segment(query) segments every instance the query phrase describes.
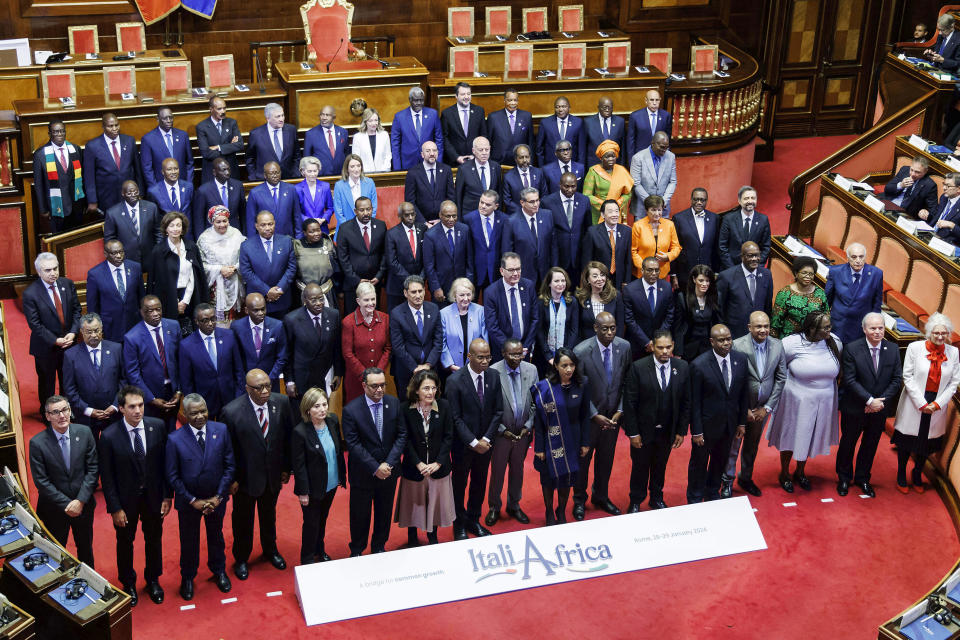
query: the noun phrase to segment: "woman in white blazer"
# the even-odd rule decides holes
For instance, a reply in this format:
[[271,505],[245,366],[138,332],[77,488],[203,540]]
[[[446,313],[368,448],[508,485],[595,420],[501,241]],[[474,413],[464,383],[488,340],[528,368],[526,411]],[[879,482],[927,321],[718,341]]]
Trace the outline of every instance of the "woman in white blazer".
[[912,453],[916,455],[915,465],[912,472],[912,484],[916,492],[923,493],[922,469],[928,454],[940,449],[947,424],[947,407],[960,383],[960,362],[957,348],[947,343],[953,331],[952,321],[943,314],[933,313],[925,325],[926,339],[913,342],[908,346],[904,359],[903,372],[904,388],[900,397],[892,442],[898,446],[897,488],[902,493],[909,493],[905,468]]
[[456,278],[451,285],[450,298],[455,302],[441,309],[442,342],[441,365],[449,374],[465,365],[465,355],[472,340],[477,338],[488,339],[483,307],[473,302],[475,289],[473,283],[466,278]]
[[360,156],[364,168],[367,173],[383,172],[390,171],[392,167],[392,155],[389,135],[381,126],[379,113],[374,108],[367,108],[363,113],[358,132],[354,135],[352,152]]

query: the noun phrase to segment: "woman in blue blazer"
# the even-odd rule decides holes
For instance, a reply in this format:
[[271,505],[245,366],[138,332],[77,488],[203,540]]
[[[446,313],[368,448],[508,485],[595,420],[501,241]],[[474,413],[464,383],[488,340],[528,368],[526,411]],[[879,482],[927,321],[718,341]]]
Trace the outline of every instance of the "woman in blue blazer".
[[305,156],[300,161],[299,168],[304,180],[296,185],[296,191],[300,204],[302,219],[296,227],[301,229],[303,221],[311,218],[319,221],[324,234],[329,234],[329,223],[334,213],[334,206],[332,194],[328,184],[317,179],[321,169],[320,160],[313,156]]
[[[374,181],[364,175],[362,160],[357,154],[350,154],[346,156],[341,175],[342,179],[335,184],[333,194],[334,213],[337,227],[355,216],[355,200],[359,197],[366,197],[370,199],[373,207],[373,217],[377,216],[377,195]],[[359,187],[359,196],[355,196],[353,189],[355,185]]]
[[441,309],[442,344],[441,361],[442,367],[450,374],[465,365],[465,356],[471,342],[477,338],[488,340],[483,307],[473,302],[475,290],[472,282],[465,278],[457,278],[452,284],[450,293],[456,302]]

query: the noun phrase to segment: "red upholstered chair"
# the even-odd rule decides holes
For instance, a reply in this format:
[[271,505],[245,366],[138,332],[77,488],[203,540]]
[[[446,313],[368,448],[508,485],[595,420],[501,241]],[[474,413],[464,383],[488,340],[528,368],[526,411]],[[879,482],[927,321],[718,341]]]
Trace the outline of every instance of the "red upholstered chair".
[[475,35],[475,16],[473,7],[448,7],[448,37],[453,38],[462,38],[466,40],[472,40]]
[[381,220],[386,223],[387,228],[391,228],[400,222],[397,213],[399,204],[404,201],[404,187],[400,185],[390,186],[377,187],[377,202],[378,206],[377,215],[377,219]]
[[773,289],[775,292],[790,284],[794,281],[791,265],[779,258],[772,258],[770,261],[770,267],[773,283]]
[[347,60],[349,53],[356,51],[350,42],[354,5],[344,0],[311,0],[299,7],[309,51],[308,59],[322,62]]
[[667,74],[672,73],[672,48],[646,48],[644,54],[644,66],[653,66]]
[[628,71],[631,63],[631,42],[603,43],[603,65],[608,71],[615,72],[624,72]]
[[487,37],[502,36],[509,36],[512,32],[511,28],[512,20],[512,8],[508,5],[506,6],[493,6],[485,8],[485,24]]
[[878,233],[871,223],[865,218],[861,216],[855,215],[850,218],[846,237],[844,241],[844,249],[855,243],[860,243],[865,247],[866,251],[865,259],[867,263],[872,264],[877,250],[877,245]]
[[566,5],[558,7],[558,26],[560,31],[565,32],[577,32],[582,31],[584,22],[583,18],[584,8],[582,4],[576,5]]
[[586,43],[569,43],[567,44],[560,44],[558,48],[558,76],[577,77],[583,76],[586,68]]
[[533,31],[548,31],[548,11],[546,7],[536,7],[534,8],[526,8],[522,10],[522,32],[526,33]]
[[912,266],[908,282],[903,292],[891,291],[887,293],[887,303],[889,307],[920,330],[931,313],[940,309],[944,290],[944,283],[943,278],[938,269],[927,261],[915,260]]
[[947,427],[944,446],[938,452],[930,454],[931,460],[947,470],[952,482],[956,484],[960,478],[960,458],[954,450],[960,431],[958,423],[958,411],[956,401],[951,400],[944,409],[946,413],[946,421]]
[[97,25],[79,25],[68,27],[68,44],[70,56],[83,56],[87,54],[98,54],[100,50],[98,38],[98,29]]
[[903,290],[910,264],[910,258],[906,249],[896,240],[890,237],[884,237],[880,239],[875,265],[884,272],[884,291],[886,295],[891,291],[899,291]]
[[938,175],[928,172],[927,176],[928,175],[934,182],[936,184],[938,193],[942,193],[943,189],[943,176]]
[[191,63],[188,59],[187,61],[160,61],[161,94],[190,91],[191,87]]
[[[943,305],[940,311],[952,320],[957,319],[960,323],[960,285],[956,284],[951,284],[947,286]],[[960,342],[960,334],[955,330],[950,339],[951,345]]]
[[146,50],[145,25],[141,22],[129,22],[125,23],[118,23],[115,25],[118,47],[118,51],[133,51],[138,52]]
[[531,79],[533,66],[533,44],[506,44],[504,47],[504,76],[508,78]]
[[76,88],[75,73],[73,69],[57,69],[55,70],[45,70],[41,71],[42,93],[45,101],[55,101],[61,98],[69,98],[76,101]]
[[448,64],[450,77],[460,77],[465,76],[472,77],[474,73],[478,70],[478,56],[479,48],[475,46],[457,46],[449,48],[449,59]]
[[830,251],[830,247],[839,247],[846,231],[848,217],[848,213],[839,200],[831,196],[824,196],[821,203],[819,215],[813,235],[812,246],[823,255],[833,260],[842,262],[846,260],[844,252],[840,251],[839,256]]
[[691,73],[711,73],[717,69],[719,54],[717,45],[695,45],[691,47]]
[[220,88],[232,88],[235,83],[235,71],[233,55],[228,53],[227,55],[211,56],[204,56],[203,60],[205,87],[209,89]]
[[135,67],[131,65],[117,66],[105,67],[102,71],[103,76],[104,94],[106,98],[123,94],[136,94],[136,74]]

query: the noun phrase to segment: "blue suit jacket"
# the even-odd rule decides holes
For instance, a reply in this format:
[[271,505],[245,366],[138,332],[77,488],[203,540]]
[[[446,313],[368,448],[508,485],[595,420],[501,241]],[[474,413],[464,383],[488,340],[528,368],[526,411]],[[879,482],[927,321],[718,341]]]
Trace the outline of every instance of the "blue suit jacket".
[[317,180],[316,189],[312,199],[306,181],[299,182],[295,187],[299,202],[302,218],[297,224],[297,238],[302,237],[302,221],[311,218],[319,220],[324,234],[329,234],[329,222],[332,218],[334,213],[334,204],[331,189],[327,183]]
[[305,133],[303,155],[317,157],[321,162],[320,175],[326,176],[341,175],[346,154],[349,153],[350,140],[346,130],[342,127],[334,125],[335,154],[331,156],[325,133],[321,125],[317,125]]
[[[943,62],[937,65],[944,70],[953,72],[957,70],[960,65],[960,33],[954,32],[952,36],[944,49],[940,53],[944,58]],[[939,51],[944,39],[943,35],[938,35],[936,42],[931,49],[936,52]]]
[[883,275],[882,270],[872,265],[866,264],[861,271],[860,286],[854,289],[852,268],[847,264],[830,266],[825,288],[825,292],[829,305],[833,332],[845,344],[863,336],[862,319],[868,312],[880,312],[883,295]]
[[[634,154],[650,146],[653,134],[650,125],[650,120],[647,109],[644,107],[631,113],[628,124],[626,158],[632,158]],[[672,115],[664,109],[658,109],[656,131],[664,131],[672,137]]]
[[[479,173],[477,169],[475,159],[466,161],[460,166],[455,183],[455,200],[458,206],[458,211],[472,211],[478,208],[479,199],[483,190]],[[499,195],[502,191],[502,173],[500,165],[491,159],[486,166],[487,188],[496,191]]]
[[64,394],[67,398],[74,413],[74,421],[83,424],[90,425],[90,418],[83,414],[87,408],[102,410],[112,405],[118,406],[117,395],[124,379],[122,344],[104,339],[100,344],[100,372],[96,371],[91,360],[87,346],[82,342],[64,352]]
[[438,158],[443,158],[444,147],[442,129],[438,113],[434,108],[423,107],[421,113],[421,130],[418,138],[414,125],[414,117],[410,108],[403,109],[394,115],[390,133],[393,171],[406,170],[422,161],[420,153],[422,144],[428,141],[434,141],[438,148]]
[[[503,176],[503,182],[501,203],[500,207],[505,210],[508,214],[512,215],[520,213],[520,194],[523,188],[523,184],[519,170],[515,167],[507,171]],[[528,176],[530,187],[538,189],[542,197],[546,185],[542,170],[531,165],[528,169],[529,174]]]
[[435,166],[435,183],[432,188],[426,171],[422,162],[413,164],[407,171],[404,189],[404,200],[413,204],[418,214],[418,221],[422,222],[438,220],[440,205],[444,200],[454,200],[455,194],[452,170],[447,165],[437,162]]
[[295,126],[290,124],[284,124],[281,130],[282,148],[282,157],[278,159],[273,144],[273,135],[272,130],[268,131],[268,123],[253,129],[250,133],[245,157],[249,181],[264,180],[263,166],[267,163],[273,161],[279,163],[282,174],[282,179],[300,178],[299,165],[301,153],[297,140],[297,130]]
[[88,271],[86,298],[88,312],[94,312],[101,316],[104,339],[119,343],[130,328],[140,321],[139,306],[145,292],[140,264],[126,259],[123,264],[125,283],[125,296],[121,298],[114,278],[112,265],[105,261],[96,265]]
[[190,217],[192,213],[192,207],[194,192],[194,188],[193,184],[182,179],[178,180],[177,186],[178,206],[175,207],[170,197],[170,185],[163,179],[155,183],[148,188],[148,195],[151,201],[156,204],[161,215],[161,217],[171,211],[179,211]]
[[195,331],[181,341],[179,364],[179,371],[181,390],[184,394],[199,393],[206,401],[210,415],[219,416],[222,407],[243,393],[243,382],[245,374],[241,358],[234,335],[230,330],[218,327],[213,330],[216,344],[217,364],[215,368],[206,348],[205,338],[200,331]]
[[155,333],[148,330],[144,322],[138,323],[125,334],[123,344],[124,367],[127,381],[143,390],[145,403],[149,403],[155,398],[164,395],[164,377],[170,378],[173,392],[180,390],[178,362],[180,339],[180,324],[175,320],[163,318],[161,324],[167,367],[167,375],[165,376],[155,341]]
[[[559,184],[563,173],[558,160],[555,158],[546,165],[542,167],[546,183],[546,187],[545,191],[541,192],[541,198],[545,195],[559,191]],[[585,170],[584,165],[572,160],[570,170],[576,175],[578,183],[577,191],[582,193],[583,184],[583,180],[585,176]]]
[[441,366],[445,368],[455,365],[459,367],[465,366],[463,354],[473,340],[477,338],[488,339],[483,307],[472,302],[467,312],[467,336],[463,335],[458,306],[452,303],[440,310],[442,344],[441,353]]
[[518,109],[515,113],[515,128],[511,133],[509,120],[506,109],[500,109],[490,113],[487,118],[487,134],[491,147],[490,159],[502,164],[513,164],[514,158],[514,147],[519,144],[526,144],[531,150],[532,161],[534,158],[534,141],[532,116],[529,111]]
[[353,487],[372,488],[382,482],[373,475],[381,463],[385,462],[392,467],[392,477],[399,477],[401,472],[399,465],[406,444],[407,430],[403,428],[400,419],[400,403],[396,397],[384,395],[382,401],[382,437],[378,434],[364,394],[353,400],[344,407],[342,419],[343,436],[348,453],[348,464],[349,484]]
[[757,284],[753,303],[751,303],[748,286],[740,263],[718,273],[717,288],[721,314],[734,339],[746,335],[750,314],[756,310],[764,311],[768,316],[772,315],[773,283],[770,271],[763,267],[757,267]]
[[268,260],[265,251],[262,238],[256,234],[250,237],[241,244],[239,255],[239,270],[246,284],[247,293],[258,292],[265,296],[271,287],[276,286],[283,290],[283,295],[275,301],[267,303],[267,312],[282,311],[289,309],[292,297],[291,290],[296,273],[296,259],[293,249],[293,242],[291,236],[276,234],[272,235],[273,243],[272,247],[273,253],[272,259]]
[[148,188],[164,180],[162,173],[162,161],[170,156],[178,162],[180,169],[180,178],[191,184],[193,183],[194,165],[188,132],[175,128],[170,129],[173,139],[173,155],[171,155],[161,131],[158,126],[143,135],[140,145],[140,157],[144,180]]
[[387,278],[386,289],[388,294],[402,296],[403,292],[403,282],[410,274],[425,277],[424,268],[423,241],[426,230],[425,226],[415,222],[413,229],[416,247],[416,256],[411,252],[410,241],[407,228],[401,223],[394,226],[387,230],[385,244],[386,244]]
[[451,285],[456,278],[465,277],[472,281],[474,277],[473,247],[470,238],[469,227],[458,221],[454,227],[455,249],[452,256],[446,234],[447,230],[442,223],[436,224],[426,232],[423,242],[423,261],[428,287],[431,292],[439,288],[443,290],[445,295],[449,295]]
[[[347,181],[342,180],[335,182],[333,193],[334,210],[337,224],[336,234],[338,234],[341,225],[355,216],[355,203],[353,199],[352,192]],[[361,181],[361,196],[370,198],[373,209],[373,217],[376,218],[378,205],[376,187],[374,181],[365,176]]]
[[582,251],[581,243],[592,221],[592,217],[589,199],[580,193],[574,192],[573,217],[573,223],[572,228],[568,223],[562,197],[559,191],[550,194],[541,200],[541,206],[551,211],[553,215],[554,227],[554,239],[558,248],[556,265],[561,267],[566,271],[572,282],[579,282],[578,275],[581,271],[579,264]]
[[255,235],[255,217],[262,211],[269,211],[273,213],[275,218],[275,233],[290,236],[301,237],[302,233],[300,226],[302,218],[298,194],[294,186],[281,181],[278,185],[278,193],[277,204],[273,198],[270,185],[262,183],[251,190],[248,196],[246,206],[246,227],[248,235]]
[[225,424],[208,420],[205,426],[206,437],[204,449],[200,448],[190,426],[186,425],[169,434],[166,447],[166,471],[167,481],[175,493],[175,507],[179,510],[194,509],[190,504],[194,499],[204,499],[219,495],[226,501],[235,473],[235,461],[230,437]]
[[97,203],[102,212],[121,201],[121,186],[125,180],[135,180],[143,191],[139,152],[133,137],[120,133],[117,140],[120,151],[121,160],[118,166],[102,134],[86,142],[82,156],[83,187],[88,203]]
[[[937,188],[936,184],[929,175],[926,175],[913,185],[909,196],[903,199],[900,206],[911,216],[916,216],[921,209],[926,209],[930,214],[934,214],[937,203]],[[910,165],[902,167],[886,184],[884,190],[885,197],[889,199],[895,198],[904,192],[897,186],[904,178],[909,177]],[[960,41],[960,32],[954,40]]]
[[473,272],[476,278],[475,284],[479,287],[484,287],[499,279],[499,264],[501,253],[500,249],[505,219],[505,214],[499,210],[495,211],[489,248],[486,243],[480,214],[478,210],[473,210],[465,215],[463,221],[468,227],[473,248]]
[[955,224],[960,225],[960,201],[957,202],[952,208],[948,206],[949,202],[946,196],[940,196],[936,209],[930,209],[930,215],[928,218],[927,223],[935,227],[936,229],[936,235],[944,240],[953,244],[960,244],[960,226],[950,228],[936,228],[936,227],[937,223],[942,220],[954,222]]
[[389,325],[391,344],[391,371],[397,382],[405,390],[407,382],[412,375],[413,371],[419,364],[428,363],[435,369],[439,366],[442,343],[441,323],[438,306],[431,302],[424,302],[422,308],[423,336],[419,333],[414,316],[406,301],[391,310]]
[[655,308],[651,311],[647,293],[649,285],[641,279],[631,281],[622,291],[626,337],[631,343],[634,360],[647,354],[646,345],[653,340],[654,333],[661,329],[670,330],[673,322],[675,303],[670,281],[663,279],[656,282]]
[[619,163],[623,164],[625,148],[626,124],[623,117],[615,115],[611,116],[609,136],[603,135],[599,113],[595,113],[587,117],[583,117],[585,141],[585,153],[584,164],[588,167],[601,162],[596,155],[596,150],[600,143],[608,139],[617,143],[620,149]]
[[[207,218],[207,213],[212,206],[224,205],[219,183],[213,179],[202,184],[195,192],[193,198],[190,231],[194,241],[211,225]],[[227,181],[228,197],[227,208],[231,211],[230,224],[236,228],[243,230],[246,223],[246,204],[243,183],[238,180],[232,178]]]
[[[536,142],[536,156],[541,167],[555,159],[555,145],[561,138],[559,132],[556,115],[541,119]],[[567,118],[567,123],[565,135],[565,139],[571,143],[573,154],[572,161],[582,163],[586,161],[586,137],[583,128],[583,120],[577,116],[570,114]]]
[[244,317],[233,321],[231,327],[240,349],[243,371],[247,372],[253,369],[257,368],[267,372],[271,380],[277,381],[283,372],[287,357],[286,335],[281,321],[267,316],[264,320],[261,336],[261,349],[258,356],[254,343],[252,330],[248,318]]
[[502,238],[501,253],[512,251],[520,255],[523,272],[535,283],[539,283],[546,275],[547,270],[558,263],[558,247],[553,233],[554,219],[551,211],[541,207],[536,216],[537,235],[535,239],[531,231],[525,216],[520,214],[509,217],[506,222]]
[[484,290],[483,302],[485,318],[493,362],[498,361],[502,356],[501,349],[507,338],[514,337],[520,339],[525,348],[531,349],[534,343],[539,322],[539,306],[536,301],[537,295],[532,280],[521,277],[517,286],[519,290],[518,300],[522,322],[522,336],[513,336],[511,328],[510,304],[502,279],[496,280]]
[[702,264],[709,266],[716,272],[719,266],[718,243],[720,224],[720,218],[715,213],[708,210],[704,210],[704,235],[701,243],[692,210],[688,208],[672,216],[679,242],[681,246],[681,253],[671,264],[671,272],[677,274],[681,281],[686,281],[690,271],[695,265]]

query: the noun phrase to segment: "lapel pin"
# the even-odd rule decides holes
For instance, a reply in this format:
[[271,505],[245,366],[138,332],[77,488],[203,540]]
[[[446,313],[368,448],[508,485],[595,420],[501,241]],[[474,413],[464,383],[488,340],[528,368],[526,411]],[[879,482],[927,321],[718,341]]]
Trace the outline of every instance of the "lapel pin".
[[148,427],[148,431],[152,432],[153,431],[153,427],[151,426],[152,427]]
[[105,355],[110,355],[110,351],[105,351]]
[[318,449],[320,448],[320,445],[319,444],[315,444],[315,448]]
[[79,436],[76,436],[75,439],[76,442],[79,442],[80,440]]
[[214,441],[217,437],[216,433],[211,436]]

